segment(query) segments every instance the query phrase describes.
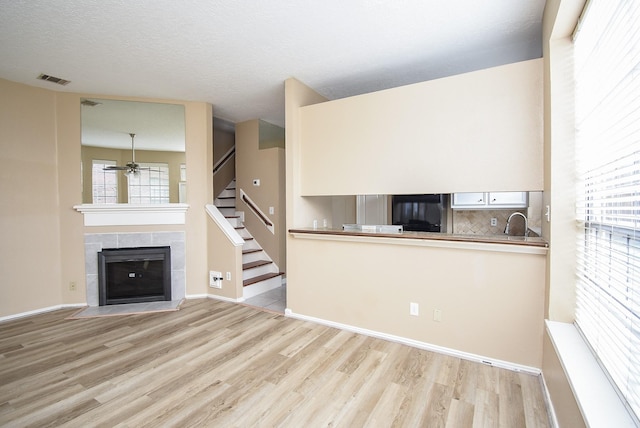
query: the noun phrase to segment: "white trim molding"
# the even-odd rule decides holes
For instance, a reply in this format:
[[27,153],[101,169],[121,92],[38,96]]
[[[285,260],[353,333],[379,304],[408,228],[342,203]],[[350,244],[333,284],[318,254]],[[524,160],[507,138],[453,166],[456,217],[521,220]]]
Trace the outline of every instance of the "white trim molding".
[[574,324],[545,320],[547,331],[583,417],[589,427],[636,427],[634,421],[589,347]]
[[112,226],[135,225],[184,225],[186,221],[186,212],[189,207],[189,204],[175,203],[170,204],[87,204],[75,205],[73,208],[84,215],[84,226]]
[[229,241],[236,247],[241,246],[246,242],[244,240],[219,210],[216,206],[209,204],[205,205],[205,209],[210,218],[214,221],[227,237]]
[[231,298],[223,296],[212,294],[207,294],[206,297],[207,298],[222,301],[232,303],[241,303],[245,301],[245,298],[243,297],[236,299]]
[[74,304],[64,304],[47,307],[29,311],[6,316],[0,318],[0,323],[17,319],[41,314],[58,310],[62,309],[77,308],[82,308],[87,307],[87,303],[76,303]]

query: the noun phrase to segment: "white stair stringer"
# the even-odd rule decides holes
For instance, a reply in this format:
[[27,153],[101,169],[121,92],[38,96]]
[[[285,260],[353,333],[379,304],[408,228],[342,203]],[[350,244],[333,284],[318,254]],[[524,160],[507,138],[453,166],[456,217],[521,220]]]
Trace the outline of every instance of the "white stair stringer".
[[214,204],[225,217],[228,222],[234,227],[240,236],[244,239],[242,260],[243,266],[243,284],[250,284],[243,287],[243,297],[245,300],[270,290],[280,287],[282,284],[282,277],[278,267],[246,228],[243,224],[244,213],[236,211],[235,202],[235,179],[227,187],[214,201]]

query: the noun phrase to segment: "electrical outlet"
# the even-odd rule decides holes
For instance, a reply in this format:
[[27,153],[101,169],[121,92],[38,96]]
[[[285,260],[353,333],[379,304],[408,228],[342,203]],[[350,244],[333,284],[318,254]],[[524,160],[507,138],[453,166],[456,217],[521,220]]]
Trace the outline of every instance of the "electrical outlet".
[[441,322],[442,320],[442,310],[438,309],[434,309],[433,316],[433,320],[437,322]]
[[222,272],[210,271],[209,274],[209,281],[210,287],[219,289],[222,288]]
[[229,282],[231,279],[231,272],[226,272],[226,278]]
[[496,225],[497,227],[497,218],[491,218],[490,223],[490,225],[495,227]]
[[410,302],[410,315],[415,316],[419,316],[419,304],[414,302]]
[[75,281],[71,281],[69,284],[69,290],[72,291],[76,291],[77,285]]
[[274,207],[269,207],[269,213],[270,215],[274,215],[275,209],[274,211]]
[[253,179],[253,185],[256,186],[260,186],[260,179]]

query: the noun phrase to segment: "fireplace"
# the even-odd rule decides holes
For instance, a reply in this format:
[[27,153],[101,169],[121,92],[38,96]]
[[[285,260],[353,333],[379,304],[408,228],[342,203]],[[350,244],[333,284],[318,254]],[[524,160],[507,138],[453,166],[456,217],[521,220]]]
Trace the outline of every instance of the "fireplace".
[[117,304],[150,302],[155,301],[171,301],[171,249],[168,245],[161,247],[144,247],[109,249],[104,249],[98,253],[98,290],[100,306]]

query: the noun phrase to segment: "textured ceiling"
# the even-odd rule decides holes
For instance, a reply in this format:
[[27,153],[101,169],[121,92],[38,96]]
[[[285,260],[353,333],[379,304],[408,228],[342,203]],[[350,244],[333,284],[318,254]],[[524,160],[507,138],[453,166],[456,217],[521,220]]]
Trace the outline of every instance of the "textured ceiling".
[[[85,93],[205,101],[214,105],[214,116],[234,123],[257,118],[284,126],[284,80],[294,76],[331,100],[541,56],[541,21],[545,0],[287,0],[275,1],[239,0],[29,0],[0,0],[0,78],[56,90]],[[64,87],[35,79],[41,73],[68,79],[71,83]]]

